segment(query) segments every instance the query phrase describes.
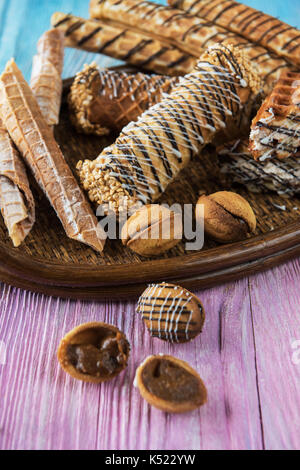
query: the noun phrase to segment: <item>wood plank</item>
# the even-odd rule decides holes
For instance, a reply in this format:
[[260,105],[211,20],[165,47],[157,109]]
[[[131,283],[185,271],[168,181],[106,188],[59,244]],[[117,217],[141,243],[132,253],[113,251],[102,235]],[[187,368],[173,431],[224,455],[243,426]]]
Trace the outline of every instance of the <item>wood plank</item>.
[[298,259],[283,266],[250,278],[251,306],[255,338],[259,394],[260,396],[266,449],[299,449],[300,443],[300,363],[296,361],[295,349],[300,339],[300,293],[299,289],[300,283],[300,260]]
[[[199,293],[208,314],[202,335],[189,344],[173,345],[150,337],[140,318],[135,313],[135,303],[106,304],[76,301],[64,301],[21,291],[2,285],[0,305],[0,339],[4,338],[8,351],[7,364],[0,367],[0,386],[3,391],[0,422],[2,431],[0,447],[20,449],[137,449],[141,448],[158,449],[249,449],[262,447],[253,347],[253,342],[247,280]],[[128,370],[112,381],[101,385],[82,384],[69,377],[60,369],[55,355],[58,344],[62,336],[77,324],[94,320],[105,321],[116,325],[127,334],[132,347]],[[135,371],[142,360],[150,354],[160,352],[174,355],[187,361],[198,370],[208,388],[209,403],[199,410],[180,416],[171,416],[149,407],[133,386]]]

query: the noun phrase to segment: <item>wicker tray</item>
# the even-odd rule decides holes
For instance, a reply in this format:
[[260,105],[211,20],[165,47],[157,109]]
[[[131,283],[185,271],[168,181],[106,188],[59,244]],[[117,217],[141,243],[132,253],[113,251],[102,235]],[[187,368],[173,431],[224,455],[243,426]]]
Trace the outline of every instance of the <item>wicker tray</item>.
[[[67,238],[60,223],[45,197],[34,188],[37,205],[37,220],[35,226],[23,245],[17,249],[13,248],[2,220],[0,222],[0,280],[25,289],[57,296],[86,299],[119,298],[140,294],[147,283],[154,281],[171,280],[187,287],[207,287],[262,270],[280,263],[287,259],[300,254],[300,226],[299,222],[300,206],[299,198],[286,199],[273,193],[263,194],[248,193],[244,188],[234,186],[233,189],[248,199],[255,211],[258,222],[256,234],[250,239],[235,244],[220,246],[207,239],[202,250],[197,252],[185,252],[184,242],[160,258],[145,259],[124,248],[119,241],[108,241],[103,257],[86,246]],[[217,164],[212,155],[203,158],[188,168],[168,189],[161,201],[170,204],[179,201],[183,203],[196,203],[200,190],[210,193],[224,188],[216,170]],[[60,125],[55,129],[55,135],[70,166],[74,169],[77,161],[86,158],[95,158],[103,148],[111,143],[114,137],[107,138],[79,135],[69,123],[67,106],[64,100],[62,108]],[[70,84],[70,80],[65,80],[65,94]]]

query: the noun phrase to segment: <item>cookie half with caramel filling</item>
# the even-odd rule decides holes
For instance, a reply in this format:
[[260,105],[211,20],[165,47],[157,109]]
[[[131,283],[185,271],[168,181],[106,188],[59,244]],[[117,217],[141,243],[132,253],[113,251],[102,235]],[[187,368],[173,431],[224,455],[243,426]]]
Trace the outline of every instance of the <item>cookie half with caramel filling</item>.
[[57,352],[58,359],[63,370],[76,379],[88,382],[98,383],[112,379],[122,371],[127,365],[130,350],[130,346],[125,335],[115,326],[100,322],[92,322],[80,325],[72,330],[62,339]]
[[181,413],[193,410],[204,404],[207,400],[207,393],[206,388],[202,380],[196,371],[185,362],[174,357],[166,355],[155,355],[147,358],[138,368],[136,373],[135,384],[138,388],[143,398],[151,405],[163,411],[173,413]]

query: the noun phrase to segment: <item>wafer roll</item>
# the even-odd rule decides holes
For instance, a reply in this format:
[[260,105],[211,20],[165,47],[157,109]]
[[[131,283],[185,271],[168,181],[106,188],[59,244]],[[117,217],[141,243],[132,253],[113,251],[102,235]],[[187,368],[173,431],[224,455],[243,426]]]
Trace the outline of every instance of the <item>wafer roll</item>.
[[35,221],[35,205],[32,193],[29,184],[24,165],[8,133],[4,127],[0,118],[0,206],[2,215],[10,237],[15,247],[19,246],[30,232]]
[[172,42],[177,48],[188,52],[198,58],[205,49],[218,43],[235,45],[247,53],[251,60],[258,69],[260,74],[266,81],[267,86],[271,87],[278,78],[282,70],[288,70],[292,67],[286,60],[270,52],[265,48],[250,42],[238,34],[230,33],[225,29],[212,23],[180,10],[151,2],[138,0],[92,0],[90,4],[90,12],[92,17],[116,23],[116,19],[125,27],[136,27],[145,32]]
[[103,151],[95,161],[79,162],[77,167],[83,187],[87,190],[91,200],[99,204],[109,203],[111,210],[122,211],[125,201],[129,209],[139,204],[152,203],[163,193],[168,185],[179,173],[203,148],[207,144],[211,142],[219,131],[229,126],[241,112],[245,103],[260,92],[262,84],[259,77],[241,52],[234,48],[216,45],[203,55],[192,73],[185,76],[166,98],[142,114],[136,123],[131,123],[124,129],[114,144]]
[[230,0],[168,0],[169,5],[186,11],[209,21],[211,21],[233,32],[241,35],[247,39],[263,46],[267,48],[296,66],[300,66],[300,32],[298,29],[286,24],[278,19],[240,3]]
[[282,75],[270,95],[266,98],[253,121],[251,126],[250,143],[249,147],[255,159],[263,161],[270,158],[277,158],[281,159],[293,156],[300,156],[300,73],[295,73],[289,72]]
[[263,163],[254,160],[248,149],[248,139],[227,144],[222,146],[217,149],[217,153],[219,157],[220,170],[232,184],[233,182],[245,185],[249,191],[257,193],[270,191],[275,191],[280,195],[293,196],[300,193],[300,158],[290,158],[287,160],[274,160]]
[[97,225],[97,220],[76,181],[61,152],[54,138],[51,130],[44,119],[32,92],[12,58],[7,64],[4,72],[0,78],[0,113],[6,128],[15,144],[31,170],[35,178],[45,193],[61,221],[66,232],[69,237],[91,246],[98,251],[103,251],[105,236]]
[[33,57],[33,65],[30,85],[46,121],[50,126],[57,125],[59,121],[59,117],[62,92],[62,80],[61,75],[63,66],[64,50],[64,37],[63,32],[53,29],[44,33],[38,42],[38,54]]
[[65,45],[69,47],[73,47],[93,52],[98,52],[124,61],[132,65],[161,74],[172,75],[182,75],[192,70],[197,60],[189,54],[179,50],[167,42],[163,43],[147,34],[132,30],[119,25],[109,25],[102,21],[91,20],[87,20],[63,13],[55,12],[51,19],[52,26],[64,32],[65,36]]
[[120,71],[106,70],[99,70],[97,65],[94,63],[90,65],[85,65],[83,70],[77,74],[71,87],[68,99],[69,104],[71,121],[80,133],[104,135],[112,131],[120,132],[129,122],[136,121],[141,114],[147,109],[156,103],[160,102],[164,93],[169,93],[171,89],[178,81],[177,77],[170,78],[166,76],[152,75],[147,75],[140,73],[128,73]]

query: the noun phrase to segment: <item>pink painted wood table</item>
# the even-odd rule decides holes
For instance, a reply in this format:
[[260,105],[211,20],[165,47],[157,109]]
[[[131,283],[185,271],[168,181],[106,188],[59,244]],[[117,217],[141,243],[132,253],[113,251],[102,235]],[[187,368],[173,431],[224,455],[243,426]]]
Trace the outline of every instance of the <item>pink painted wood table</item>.
[[[135,313],[135,302],[124,303],[68,301],[22,291],[0,284],[0,449],[185,449],[300,449],[300,260],[296,259],[286,264],[261,274],[208,290],[196,292],[205,306],[207,317],[203,333],[192,342],[184,345],[172,345],[150,337],[142,321]],[[105,321],[116,325],[125,332],[132,346],[128,369],[113,381],[100,385],[85,384],[75,381],[61,370],[56,359],[56,350],[62,336],[76,325],[93,320]],[[198,370],[208,389],[208,403],[198,410],[184,415],[169,415],[149,407],[133,386],[135,371],[140,362],[151,353],[168,353],[185,360]],[[87,3],[71,0],[44,2],[33,0],[0,0],[1,67],[13,54],[28,78],[31,58],[37,38],[48,27],[50,14],[56,10],[70,11],[83,16],[87,16]],[[70,76],[95,56],[68,50],[64,75]],[[111,65],[116,63],[101,56],[101,65]],[[24,25],[24,17],[32,20]]]

